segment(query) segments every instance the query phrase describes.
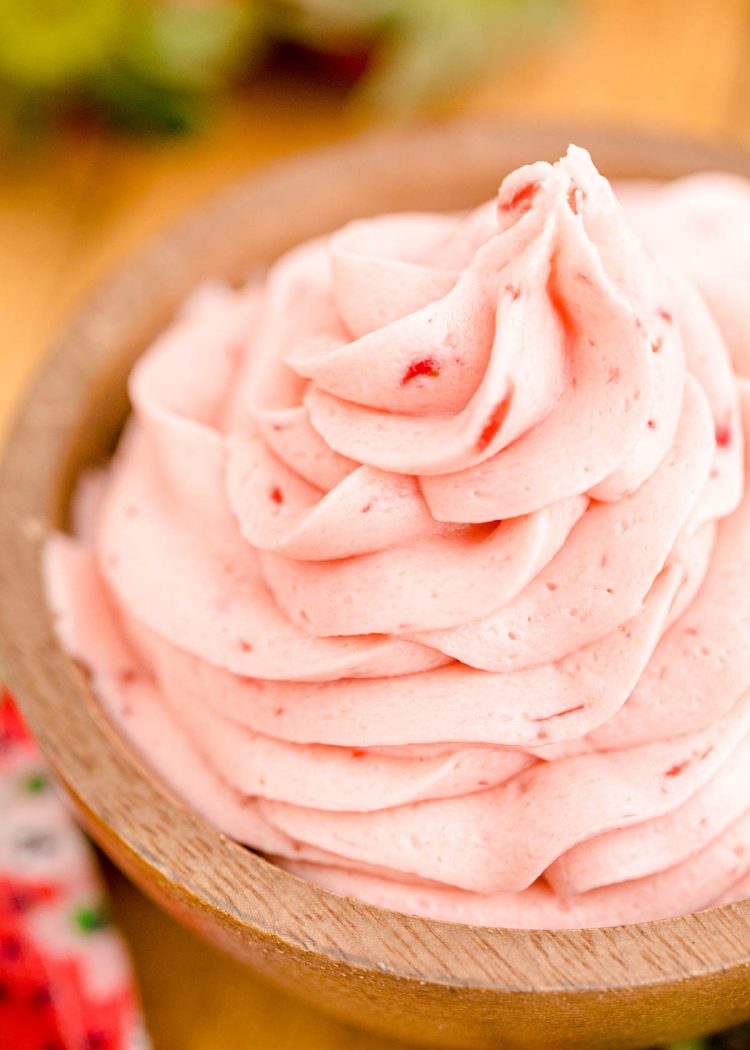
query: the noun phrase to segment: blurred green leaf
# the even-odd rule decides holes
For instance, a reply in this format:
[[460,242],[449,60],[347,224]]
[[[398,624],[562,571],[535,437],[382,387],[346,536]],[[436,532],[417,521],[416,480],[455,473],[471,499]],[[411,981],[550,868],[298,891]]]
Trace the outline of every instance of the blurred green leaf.
[[671,1044],[662,1050],[750,1050],[750,1021],[734,1028],[713,1035]]
[[90,86],[86,98],[112,124],[127,130],[145,134],[177,135],[193,130],[201,123],[204,111],[201,101],[193,95],[164,89],[121,70],[112,70],[101,76]]
[[228,0],[217,4],[193,3],[142,5],[135,7],[130,18],[123,59],[132,73],[154,85],[161,85],[170,90],[214,92],[225,86],[229,78],[241,68],[244,73],[250,67],[252,57],[259,53],[262,38],[258,4],[244,0]]
[[374,46],[374,60],[359,92],[359,102],[365,109],[394,115],[411,113],[435,96],[446,96],[494,60],[500,60],[529,32],[556,25],[564,0],[377,0],[272,0],[268,5],[270,27],[275,34],[324,50],[339,50],[369,40]]
[[365,105],[379,111],[408,114],[435,97],[446,97],[492,62],[502,62],[532,29],[548,28],[562,7],[560,0],[464,0],[463,4],[450,0],[411,0],[401,8],[400,23],[376,61],[370,77],[363,87],[362,98]]
[[326,67],[332,72],[344,68],[359,80],[356,97],[362,107],[379,115],[409,115],[432,97],[449,94],[491,61],[501,61],[533,25],[534,29],[553,23],[565,0],[212,0],[9,0],[0,0],[0,82],[7,111],[14,110],[18,125],[30,127],[39,118],[84,99],[118,124],[139,130],[172,132],[192,128],[202,115],[201,98],[215,94],[252,70],[269,38],[293,41],[333,59]]
[[76,85],[105,67],[118,49],[123,22],[124,0],[0,0],[0,79],[29,91],[51,91]]

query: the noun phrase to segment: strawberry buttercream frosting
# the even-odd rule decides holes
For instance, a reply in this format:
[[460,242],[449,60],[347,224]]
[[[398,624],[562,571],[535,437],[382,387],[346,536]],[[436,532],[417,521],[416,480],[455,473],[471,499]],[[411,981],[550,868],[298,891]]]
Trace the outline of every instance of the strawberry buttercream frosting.
[[137,364],[129,380],[133,414],[109,469],[83,477],[76,498],[74,536],[53,536],[45,552],[48,591],[62,643],[87,667],[105,710],[168,785],[214,825],[306,879],[379,905],[447,920],[515,927],[599,926],[668,917],[746,895],[750,881],[750,500],[743,435],[750,421],[750,320],[750,187],[728,176],[698,176],[670,184],[627,183],[614,192],[583,150],[574,147],[556,164],[536,163],[509,174],[494,201],[461,215],[399,214],[358,221],[286,254],[260,279],[238,289],[202,288]]

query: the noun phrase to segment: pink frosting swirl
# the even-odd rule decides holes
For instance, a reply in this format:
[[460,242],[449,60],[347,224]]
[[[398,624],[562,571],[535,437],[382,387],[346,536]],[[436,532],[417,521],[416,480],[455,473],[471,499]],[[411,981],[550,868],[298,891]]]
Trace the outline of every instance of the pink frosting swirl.
[[[76,538],[54,537],[47,550],[47,581],[62,640],[89,667],[104,705],[170,785],[221,829],[323,885],[399,909],[461,921],[517,926],[602,925],[663,917],[742,894],[750,876],[750,513],[743,434],[750,421],[750,395],[732,371],[746,356],[744,286],[722,280],[736,256],[750,273],[749,226],[725,221],[723,183],[705,179],[667,187],[623,187],[631,221],[584,151],[573,147],[558,164],[534,163],[507,176],[496,200],[467,215],[397,215],[359,221],[286,254],[264,279],[235,292],[218,286],[201,291],[135,367],[130,384],[134,413],[111,467],[80,486]],[[734,203],[750,212],[750,190],[736,182]],[[693,229],[693,251],[685,264],[684,229]],[[707,278],[697,255],[720,269]]]

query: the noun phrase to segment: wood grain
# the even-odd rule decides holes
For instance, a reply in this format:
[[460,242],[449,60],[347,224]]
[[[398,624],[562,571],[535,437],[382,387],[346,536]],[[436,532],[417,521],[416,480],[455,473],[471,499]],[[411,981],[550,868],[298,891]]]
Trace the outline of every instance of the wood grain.
[[[352,125],[335,90],[266,77],[242,97],[227,104],[205,134],[183,141],[150,143],[126,141],[100,134],[61,135],[24,157],[4,158],[0,171],[0,432],[6,427],[17,398],[55,332],[89,286],[154,231],[234,177],[279,156],[347,135]],[[597,121],[750,141],[749,5],[742,0],[652,0],[578,1],[560,35],[532,46],[455,101],[450,110],[463,113],[522,116],[533,122],[547,119]],[[114,885],[118,914],[134,946],[157,1050],[239,1050],[251,1046],[301,1050],[386,1047],[386,1039],[354,1034],[330,1020],[322,1020],[193,939],[118,879]],[[737,1013],[750,1013],[746,991],[736,1004]],[[734,933],[747,941],[746,926],[740,925]]]

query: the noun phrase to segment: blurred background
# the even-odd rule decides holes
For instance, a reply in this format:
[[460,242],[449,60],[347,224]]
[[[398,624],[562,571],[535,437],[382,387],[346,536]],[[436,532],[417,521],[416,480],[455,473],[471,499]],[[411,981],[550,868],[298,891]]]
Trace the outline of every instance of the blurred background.
[[[95,281],[158,229],[235,177],[275,159],[384,124],[474,116],[626,127],[677,136],[750,144],[750,2],[746,0],[233,0],[0,0],[0,440],[22,389],[66,316]],[[132,944],[156,1050],[292,1050],[373,1050],[384,1045],[374,1037],[353,1033],[286,1000],[192,939],[139,897],[118,875],[110,873],[116,914]],[[739,1033],[720,1045],[750,1046]]]
[[743,0],[265,0],[0,0],[0,432],[20,390],[62,318],[90,284],[154,231],[234,177],[281,156],[341,138],[361,128],[396,121],[466,115],[577,122],[594,121],[725,140],[750,140],[750,3]]

